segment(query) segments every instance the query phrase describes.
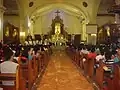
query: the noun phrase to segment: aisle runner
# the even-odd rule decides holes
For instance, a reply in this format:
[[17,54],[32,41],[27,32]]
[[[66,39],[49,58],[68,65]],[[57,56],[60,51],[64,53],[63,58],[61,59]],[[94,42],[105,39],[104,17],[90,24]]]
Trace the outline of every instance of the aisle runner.
[[80,73],[79,72],[75,66],[73,64],[68,56],[63,52],[57,51],[56,53],[55,51],[52,57],[52,60],[50,61],[41,81],[39,86],[38,86],[37,90],[94,90],[91,84],[89,83],[88,82],[82,74]]

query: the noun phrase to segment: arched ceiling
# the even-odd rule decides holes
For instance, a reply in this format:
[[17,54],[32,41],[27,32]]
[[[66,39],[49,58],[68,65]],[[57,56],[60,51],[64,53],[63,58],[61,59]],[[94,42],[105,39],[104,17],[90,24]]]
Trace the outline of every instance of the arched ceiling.
[[38,17],[47,13],[49,13],[54,10],[61,10],[70,15],[80,18],[86,19],[87,17],[81,10],[71,6],[63,4],[52,4],[45,6],[41,8],[36,9],[33,13],[32,11],[31,18],[30,16],[31,19],[38,18]]
[[109,14],[108,12],[108,8],[109,10],[111,8],[114,3],[115,5],[115,0],[101,0],[101,2],[99,6],[98,13],[99,14]]
[[[32,12],[37,8],[43,5],[57,3],[61,4],[64,3],[64,4],[66,3],[70,4],[75,7],[77,7],[82,10],[79,11],[84,12],[84,15],[88,17],[90,18],[88,19],[92,20],[90,21],[94,23],[95,21],[96,15],[95,11],[99,9],[95,9],[98,8],[99,3],[98,3],[100,0],[95,1],[97,0],[16,0],[17,2],[17,4],[16,3],[15,5],[15,0],[8,0],[4,0],[5,3],[4,4],[5,7],[7,7],[7,11],[4,13],[14,14],[18,14],[18,10],[17,6],[18,3],[19,5],[19,11],[20,17],[21,15],[23,20],[24,20],[26,16],[30,14]],[[35,2],[34,3],[32,7],[29,7],[29,3],[31,2]],[[64,7],[64,9],[68,8],[71,9],[71,8],[73,9],[69,11],[72,11],[73,10],[74,12],[73,7]],[[87,7],[86,8],[83,4],[83,2],[87,3]],[[62,5],[61,7],[63,8]],[[68,11],[67,9],[66,11]]]
[[[95,0],[3,0],[4,5],[6,9],[5,14],[6,15],[19,15],[18,5],[17,5],[19,2],[21,10],[21,15],[25,14],[24,15],[25,17],[27,13],[28,14],[31,11],[32,12],[37,8],[43,5],[53,3],[70,3],[74,5],[72,6],[78,7],[80,8],[82,12],[84,12],[86,16],[89,16],[91,20],[94,20],[93,17],[95,18],[96,17],[92,15],[96,13],[94,12],[99,12],[96,14],[110,14],[107,12],[107,8],[108,9],[114,4],[115,0],[97,0],[97,1]],[[67,12],[73,14],[73,11],[75,15],[78,15],[78,13],[76,13],[73,9],[73,7],[62,7],[61,5],[62,9],[61,7],[62,11],[64,8],[65,12]],[[83,7],[82,2],[87,2],[88,6],[89,7]],[[32,7],[29,7],[29,2],[30,2],[33,1],[34,3]],[[96,5],[99,5],[99,9],[94,9],[98,6]],[[101,1],[100,6],[99,3],[96,2],[99,1]],[[46,8],[46,11],[50,11],[51,9],[48,10]],[[55,6],[52,8],[52,9],[55,8]]]
[[[16,1],[17,0],[3,0],[3,4],[6,9],[5,14],[10,15],[15,15],[13,14],[18,15],[18,7]],[[107,10],[115,3],[115,0],[101,0],[101,2],[99,6],[98,13],[99,14],[108,14]],[[55,1],[62,2],[63,2],[63,0],[57,0]],[[30,1],[37,1],[35,0],[27,0]],[[24,1],[26,0],[22,0],[20,1]]]
[[4,14],[7,15],[18,15],[19,11],[18,13],[18,7],[16,1],[17,0],[3,0],[3,5],[6,9]]

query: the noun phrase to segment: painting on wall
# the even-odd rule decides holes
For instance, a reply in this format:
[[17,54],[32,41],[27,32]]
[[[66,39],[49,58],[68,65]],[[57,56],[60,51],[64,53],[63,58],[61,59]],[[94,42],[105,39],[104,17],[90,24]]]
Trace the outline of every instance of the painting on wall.
[[11,43],[17,44],[15,43],[20,43],[19,34],[19,28],[14,26],[14,25],[11,24],[7,22],[5,24],[4,22],[3,33],[3,39],[5,44],[13,44]]

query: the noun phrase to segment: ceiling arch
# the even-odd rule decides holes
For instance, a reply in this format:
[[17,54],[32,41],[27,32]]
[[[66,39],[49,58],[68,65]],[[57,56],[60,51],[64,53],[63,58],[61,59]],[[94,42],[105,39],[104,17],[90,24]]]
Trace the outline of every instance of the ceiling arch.
[[50,3],[52,4],[48,4],[40,6],[34,9],[34,10],[30,15],[29,13],[30,19],[35,17],[36,15],[40,15],[42,13],[46,11],[51,11],[55,9],[59,9],[70,13],[75,13],[73,14],[81,17],[85,19],[87,23],[89,20],[89,16],[84,13],[81,9],[75,6],[70,4],[65,4],[67,3],[63,4],[65,3]]
[[109,10],[111,8],[114,3],[115,5],[115,0],[101,0],[98,11],[98,14],[109,14],[108,12],[108,8]]

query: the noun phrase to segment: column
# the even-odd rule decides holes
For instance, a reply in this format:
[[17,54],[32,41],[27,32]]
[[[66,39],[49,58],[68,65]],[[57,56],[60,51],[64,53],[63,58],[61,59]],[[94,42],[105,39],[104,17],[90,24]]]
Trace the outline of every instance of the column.
[[33,27],[33,23],[31,21],[31,24],[29,28],[31,36],[34,38],[34,32]]
[[20,18],[20,42],[23,43],[24,43],[26,36],[27,31],[25,23],[25,19],[24,21],[23,18]]
[[115,22],[116,24],[120,24],[120,14],[116,13],[115,16]]
[[0,40],[3,40],[3,16],[5,9],[5,7],[3,7],[3,0],[0,0]]
[[86,32],[86,24],[84,20],[82,23],[82,33],[81,38],[82,36],[81,40],[83,41],[86,41],[86,35],[87,37]]

